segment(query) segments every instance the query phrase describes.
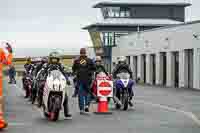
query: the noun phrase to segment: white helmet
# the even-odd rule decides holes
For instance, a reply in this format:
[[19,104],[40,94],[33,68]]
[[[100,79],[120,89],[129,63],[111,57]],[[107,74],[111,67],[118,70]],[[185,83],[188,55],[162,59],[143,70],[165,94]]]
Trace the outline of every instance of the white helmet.
[[124,56],[120,56],[118,59],[118,63],[121,62],[126,62],[126,57]]

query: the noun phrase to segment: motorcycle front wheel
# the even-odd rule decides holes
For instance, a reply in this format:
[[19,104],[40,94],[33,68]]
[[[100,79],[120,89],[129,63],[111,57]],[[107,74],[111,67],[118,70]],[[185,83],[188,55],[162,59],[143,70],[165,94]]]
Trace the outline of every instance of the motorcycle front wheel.
[[122,102],[124,112],[125,111],[128,109],[128,102],[129,102],[128,98],[129,98],[127,89],[124,89],[123,93],[122,94],[121,100]]
[[[53,116],[49,116],[52,121],[57,121],[59,117],[59,111],[57,111],[53,113],[54,115]],[[52,117],[52,118],[51,119],[51,117]]]
[[43,104],[43,114],[45,118],[50,120],[53,121],[57,121],[59,117],[59,111],[56,111],[51,113],[47,113],[45,110],[45,106]]

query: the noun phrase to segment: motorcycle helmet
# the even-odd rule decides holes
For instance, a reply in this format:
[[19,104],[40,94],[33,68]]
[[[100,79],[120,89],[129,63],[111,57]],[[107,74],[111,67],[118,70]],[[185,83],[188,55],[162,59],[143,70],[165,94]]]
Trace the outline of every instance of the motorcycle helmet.
[[101,56],[97,56],[95,60],[96,65],[100,65],[102,61]]
[[118,64],[122,63],[126,63],[126,57],[124,56],[120,56],[118,59]]
[[29,65],[31,62],[31,57],[28,57],[26,61]]
[[60,60],[60,56],[59,52],[55,51],[53,53],[52,51],[49,55],[49,62],[54,64],[59,63]]
[[37,56],[34,60],[35,64],[34,62],[35,65],[40,65],[42,61],[42,58],[38,57]]
[[47,63],[48,62],[48,58],[47,57],[43,57],[42,59],[42,63]]

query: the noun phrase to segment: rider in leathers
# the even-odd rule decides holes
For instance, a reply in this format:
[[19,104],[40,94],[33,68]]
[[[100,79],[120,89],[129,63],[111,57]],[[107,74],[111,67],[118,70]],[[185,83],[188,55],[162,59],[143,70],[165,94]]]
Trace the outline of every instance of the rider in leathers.
[[[24,71],[22,80],[23,86],[24,89],[25,87],[25,80],[27,76],[31,77],[30,76],[32,77],[31,71],[32,72],[34,68],[33,63],[30,57],[28,57],[27,60],[26,64],[24,66],[25,71]],[[29,94],[26,90],[26,94],[24,98],[28,98],[29,96]]]
[[29,72],[31,68],[31,58],[29,57],[28,56],[26,64],[24,66],[26,72]]
[[[122,56],[121,58],[120,56],[117,66],[114,68],[113,73],[113,78],[116,79],[117,79],[117,74],[121,73],[122,72],[128,72],[130,76],[130,79],[132,79],[132,75],[133,77],[132,72],[132,71],[129,65],[128,63],[127,65],[126,58],[127,57]],[[133,95],[133,91],[131,91],[130,93],[129,91],[130,100],[129,101],[129,105],[132,106],[133,106],[133,103],[131,101],[133,97],[134,93]]]
[[26,59],[28,60],[27,61],[25,65],[24,66],[25,72],[24,70],[22,81],[24,86],[25,77],[28,73],[29,74],[32,67],[32,66],[31,62],[32,64],[31,59],[30,57]]
[[[68,85],[70,85],[70,82],[68,78],[64,69],[64,67],[60,62],[60,57],[58,52],[52,52],[51,54],[50,52],[49,58],[49,62],[44,64],[42,68],[42,70],[45,74],[45,79],[46,79],[48,75],[48,71],[51,70],[60,70],[60,71],[65,77]],[[69,114],[68,101],[68,97],[66,93],[65,100],[63,105],[64,107],[64,111],[65,117],[71,117],[71,114]],[[43,90],[44,86],[41,90],[41,87],[40,90],[38,94],[38,107],[41,107],[43,99],[42,100],[43,96]]]
[[49,61],[44,57],[39,59],[38,59],[36,63],[35,62],[35,66],[33,74],[35,77],[35,78],[32,91],[33,91],[32,94],[33,92],[32,103],[34,103],[37,96],[38,88],[38,81],[39,83],[38,76],[39,75],[41,68],[42,70],[43,65]]

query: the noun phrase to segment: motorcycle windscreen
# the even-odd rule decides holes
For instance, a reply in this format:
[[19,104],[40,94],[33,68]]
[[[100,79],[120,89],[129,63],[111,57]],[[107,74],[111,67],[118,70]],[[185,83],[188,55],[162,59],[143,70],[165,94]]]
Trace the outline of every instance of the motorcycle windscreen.
[[51,71],[49,76],[50,78],[50,79],[49,83],[53,85],[50,87],[54,87],[52,89],[63,91],[66,87],[66,80],[63,74],[58,70],[55,70]]
[[107,75],[103,72],[99,72],[101,73],[97,74],[97,77],[106,77]]
[[127,72],[122,72],[118,74],[117,73],[117,77],[119,77],[121,79],[129,79],[130,78],[130,74]]

